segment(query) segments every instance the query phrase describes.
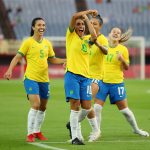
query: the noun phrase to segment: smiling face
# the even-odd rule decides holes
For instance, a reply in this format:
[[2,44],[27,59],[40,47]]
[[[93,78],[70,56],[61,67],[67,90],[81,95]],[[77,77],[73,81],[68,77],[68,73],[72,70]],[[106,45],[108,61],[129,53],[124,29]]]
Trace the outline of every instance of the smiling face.
[[115,41],[119,42],[118,41],[120,40],[121,36],[121,34],[122,34],[120,29],[118,28],[113,28],[110,33],[109,36],[110,40]]
[[76,33],[80,36],[78,37],[83,37],[84,36],[85,28],[85,24],[83,20],[81,19],[77,19],[75,25],[75,29]]
[[97,34],[98,34],[100,30],[102,28],[102,24],[101,26],[98,20],[99,19],[94,18],[93,17],[90,21],[94,28]]
[[43,36],[44,33],[46,28],[45,23],[43,20],[37,20],[35,24],[32,28],[34,31],[34,35],[39,36]]

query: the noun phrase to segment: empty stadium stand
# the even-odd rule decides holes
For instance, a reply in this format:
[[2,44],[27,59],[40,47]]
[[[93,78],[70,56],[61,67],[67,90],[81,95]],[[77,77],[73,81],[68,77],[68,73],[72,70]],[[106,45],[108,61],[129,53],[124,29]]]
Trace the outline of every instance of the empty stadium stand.
[[107,35],[110,29],[114,26],[118,26],[124,29],[127,29],[128,27],[132,27],[134,32],[133,33],[134,36],[143,36],[147,38],[150,38],[150,29],[149,31],[150,23],[150,1],[148,0],[112,0],[112,2],[108,3],[104,0],[103,1],[102,3],[96,3],[96,0],[86,0],[88,8],[93,9],[97,9],[101,15],[104,19],[105,25],[106,26],[102,29],[103,33]]
[[[76,10],[75,9],[74,0],[4,0],[6,8],[7,8],[12,11],[9,11],[8,13],[14,27],[14,29],[18,39],[22,39],[24,37],[29,35],[30,33],[31,23],[32,19],[36,17],[40,17],[44,18],[47,24],[47,27],[46,36],[65,36],[67,26],[68,26],[70,19],[72,15]],[[17,12],[18,7],[22,8],[21,9],[21,12]]]
[[[31,22],[34,17],[43,17],[46,21],[47,25],[47,29],[46,36],[65,36],[66,30],[72,14],[76,11],[75,4],[74,0],[4,0],[6,8],[8,8],[9,12],[8,13],[14,27],[15,32],[18,39],[22,39],[25,36],[29,36]],[[110,29],[114,26],[119,26],[125,29],[126,29],[130,26],[134,29],[133,35],[136,36],[145,36],[146,38],[150,38],[150,29],[149,31],[150,23],[150,1],[148,0],[113,0],[109,3],[106,2],[106,0],[103,0],[102,3],[97,3],[97,1],[95,0],[86,0],[88,8],[91,9],[97,9],[103,18],[104,18],[105,26],[102,30],[105,35],[107,35]],[[22,10],[18,12],[18,6]]]

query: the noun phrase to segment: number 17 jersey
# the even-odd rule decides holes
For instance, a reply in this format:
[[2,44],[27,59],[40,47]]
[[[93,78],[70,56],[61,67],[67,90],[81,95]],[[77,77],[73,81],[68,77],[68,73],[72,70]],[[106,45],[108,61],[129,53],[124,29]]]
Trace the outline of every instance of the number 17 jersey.
[[117,55],[118,57],[118,53],[121,53],[126,62],[129,63],[129,56],[128,51],[126,47],[120,44],[119,45],[113,48],[109,47],[108,49],[108,53],[105,57],[104,64],[104,72],[103,81],[106,83],[122,83],[124,78],[123,74],[123,70],[121,61],[119,61]]

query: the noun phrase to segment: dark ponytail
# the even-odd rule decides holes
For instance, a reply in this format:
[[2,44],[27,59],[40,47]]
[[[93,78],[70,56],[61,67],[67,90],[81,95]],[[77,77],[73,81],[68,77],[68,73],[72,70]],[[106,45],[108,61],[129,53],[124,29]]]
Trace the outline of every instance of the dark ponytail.
[[100,25],[103,25],[103,20],[101,16],[100,15],[99,13],[96,17],[96,19],[98,19]]
[[39,17],[35,18],[32,20],[31,28],[30,37],[31,35],[32,37],[34,33],[34,29],[33,31],[32,27],[36,26],[35,25],[37,20],[43,20],[44,22],[44,19]]

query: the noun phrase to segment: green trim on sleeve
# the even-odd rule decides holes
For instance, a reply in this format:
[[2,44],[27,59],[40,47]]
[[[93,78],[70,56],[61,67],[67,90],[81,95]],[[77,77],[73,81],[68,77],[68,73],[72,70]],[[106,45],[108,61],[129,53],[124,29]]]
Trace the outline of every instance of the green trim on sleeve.
[[48,57],[48,59],[51,58],[55,58],[55,56],[50,56],[52,57]]
[[73,29],[71,29],[69,25],[69,30],[71,33],[75,30]]
[[22,55],[23,57],[24,55],[22,52],[18,51],[17,52],[17,53]]

